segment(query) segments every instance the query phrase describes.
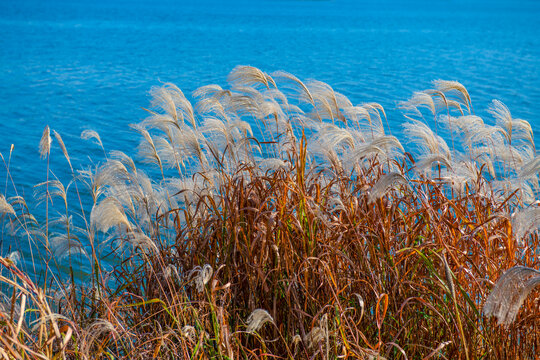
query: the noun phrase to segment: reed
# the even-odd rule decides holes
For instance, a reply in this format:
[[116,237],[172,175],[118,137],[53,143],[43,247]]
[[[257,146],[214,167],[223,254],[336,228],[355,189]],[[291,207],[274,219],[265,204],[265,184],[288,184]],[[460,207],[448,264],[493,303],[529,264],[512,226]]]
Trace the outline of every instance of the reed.
[[[328,85],[317,81],[305,82],[283,71],[270,74],[249,66],[239,66],[229,75],[230,88],[207,84],[193,93],[195,104],[176,86],[169,84],[154,88],[147,119],[131,126],[142,139],[135,155],[106,150],[97,131],[84,131],[82,139],[94,139],[106,155],[100,164],[89,167],[74,162],[59,134],[52,131],[69,165],[71,178],[57,179],[50,168],[35,194],[45,202],[45,219],[31,213],[23,197],[7,192],[0,196],[0,213],[5,235],[14,241],[27,238],[34,247],[33,271],[15,251],[0,258],[0,359],[190,358],[195,359],[346,358],[377,359],[535,359],[540,349],[540,305],[537,301],[540,266],[538,228],[538,164],[532,130],[524,120],[515,120],[503,104],[495,100],[490,109],[492,120],[474,114],[471,98],[464,86],[456,82],[437,80],[434,88],[416,93],[403,104],[407,148],[390,132],[383,107],[376,103],[354,104]],[[48,160],[56,150],[47,126],[39,149]],[[451,132],[451,146],[439,134]]]

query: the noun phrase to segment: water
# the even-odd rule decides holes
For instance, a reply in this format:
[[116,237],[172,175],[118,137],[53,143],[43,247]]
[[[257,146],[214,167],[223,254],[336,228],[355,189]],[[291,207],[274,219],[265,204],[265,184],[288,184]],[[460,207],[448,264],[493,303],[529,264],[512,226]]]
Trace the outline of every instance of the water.
[[[429,88],[432,80],[440,78],[461,81],[469,90],[477,113],[487,116],[485,110],[493,97],[503,101],[515,116],[530,121],[537,137],[540,133],[540,35],[540,4],[535,1],[479,1],[472,5],[465,1],[279,1],[137,1],[94,0],[89,2],[53,0],[43,1],[3,1],[0,6],[0,151],[7,159],[11,144],[15,145],[11,165],[13,178],[19,192],[29,198],[35,184],[46,180],[46,162],[39,159],[37,148],[43,129],[47,124],[62,135],[76,169],[90,162],[89,157],[100,159],[101,149],[79,138],[81,131],[89,128],[99,131],[107,150],[120,149],[132,155],[139,138],[127,126],[146,117],[141,107],[147,107],[149,87],[168,81],[175,83],[188,94],[200,86],[212,83],[225,85],[227,73],[238,64],[254,65],[267,72],[283,69],[304,79],[314,78],[328,83],[351,99],[353,103],[376,101],[386,108],[392,129],[397,133],[403,118],[396,109],[396,101],[407,99],[413,91]],[[68,166],[56,145],[51,158],[51,168],[61,178],[68,173]],[[6,179],[5,167],[0,165],[0,180]],[[13,195],[13,188],[8,185],[8,195]]]

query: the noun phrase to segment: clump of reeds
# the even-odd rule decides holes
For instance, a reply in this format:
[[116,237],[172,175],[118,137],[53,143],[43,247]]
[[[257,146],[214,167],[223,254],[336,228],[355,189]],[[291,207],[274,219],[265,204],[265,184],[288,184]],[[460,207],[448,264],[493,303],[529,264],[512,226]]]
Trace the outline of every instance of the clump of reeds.
[[[230,88],[210,84],[194,91],[195,104],[173,83],[151,89],[153,100],[146,119],[132,128],[142,136],[135,158],[119,151],[107,152],[97,131],[83,131],[82,139],[94,139],[106,156],[100,164],[76,169],[59,134],[53,132],[70,168],[71,177],[66,185],[49,170],[36,194],[46,206],[44,221],[37,220],[18,193],[0,195],[0,212],[7,237],[30,244],[32,263],[13,254],[0,259],[0,358],[142,358],[366,358],[467,358],[474,359],[534,358],[540,347],[536,269],[540,269],[537,211],[539,161],[537,157],[531,128],[526,121],[515,119],[502,103],[495,101],[490,108],[494,123],[474,115],[470,93],[460,83],[442,80],[403,103],[408,150],[391,134],[383,107],[375,103],[354,104],[328,85],[315,80],[304,82],[286,72],[267,73],[253,67],[239,66],[229,76]],[[57,155],[47,126],[39,149],[47,159]],[[518,287],[510,287],[516,274],[522,281]],[[503,327],[481,313],[496,316]],[[494,288],[492,280],[502,277]]]

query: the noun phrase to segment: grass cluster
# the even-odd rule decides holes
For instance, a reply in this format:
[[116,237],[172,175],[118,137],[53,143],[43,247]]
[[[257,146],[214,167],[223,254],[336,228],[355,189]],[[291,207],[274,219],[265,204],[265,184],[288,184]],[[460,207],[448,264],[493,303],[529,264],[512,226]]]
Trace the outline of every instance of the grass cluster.
[[[171,83],[152,90],[153,102],[147,119],[132,127],[142,135],[137,162],[120,151],[105,152],[103,164],[77,171],[59,134],[53,133],[73,175],[69,184],[63,184],[48,168],[46,181],[38,186],[44,220],[37,220],[13,185],[14,196],[0,196],[0,206],[5,236],[30,245],[24,260],[16,250],[0,260],[0,358],[11,359],[147,359],[151,358],[230,359],[535,359],[540,351],[540,305],[537,291],[540,243],[536,229],[540,223],[538,161],[530,124],[514,118],[503,104],[495,100],[489,109],[496,121],[491,126],[475,115],[468,91],[458,82],[436,81],[433,89],[419,92],[399,104],[408,120],[403,132],[409,141],[410,152],[389,132],[383,107],[374,103],[355,105],[326,84],[316,81],[303,82],[285,71],[269,75],[253,67],[239,66],[229,75],[230,90],[211,84],[195,91],[196,107]],[[483,306],[497,279],[509,268],[506,292],[489,306],[495,310],[483,313]],[[39,148],[45,158],[55,155],[48,126]],[[103,147],[98,133],[88,130],[82,135]]]

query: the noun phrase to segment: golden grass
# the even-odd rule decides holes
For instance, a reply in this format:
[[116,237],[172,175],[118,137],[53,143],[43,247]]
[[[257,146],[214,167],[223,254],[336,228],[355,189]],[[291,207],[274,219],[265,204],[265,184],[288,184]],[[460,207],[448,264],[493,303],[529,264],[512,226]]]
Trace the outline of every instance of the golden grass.
[[[331,359],[535,359],[540,349],[540,311],[537,270],[540,266],[538,228],[538,163],[530,124],[514,118],[500,101],[493,104],[494,125],[474,115],[470,94],[457,82],[435,81],[436,88],[417,93],[405,104],[409,151],[384,127],[385,109],[373,103],[355,105],[326,84],[315,81],[305,83],[285,71],[270,75],[247,65],[233,69],[230,90],[211,84],[195,91],[196,106],[172,83],[151,90],[154,97],[148,118],[133,127],[142,137],[138,151],[141,164],[117,150],[106,154],[104,164],[74,172],[68,151],[59,134],[53,132],[70,166],[72,184],[65,186],[47,169],[43,200],[46,208],[44,222],[36,220],[20,196],[0,196],[0,214],[13,239],[29,239],[37,250],[34,266],[44,270],[40,277],[24,267],[15,254],[0,260],[0,359],[89,359],[106,358],[237,359],[312,358]],[[47,126],[40,150],[45,157],[56,156]],[[519,287],[506,287],[512,274],[524,275]],[[103,145],[97,132],[87,130],[81,136]],[[451,135],[452,143],[449,147],[441,134]],[[503,281],[489,294],[499,276]]]

